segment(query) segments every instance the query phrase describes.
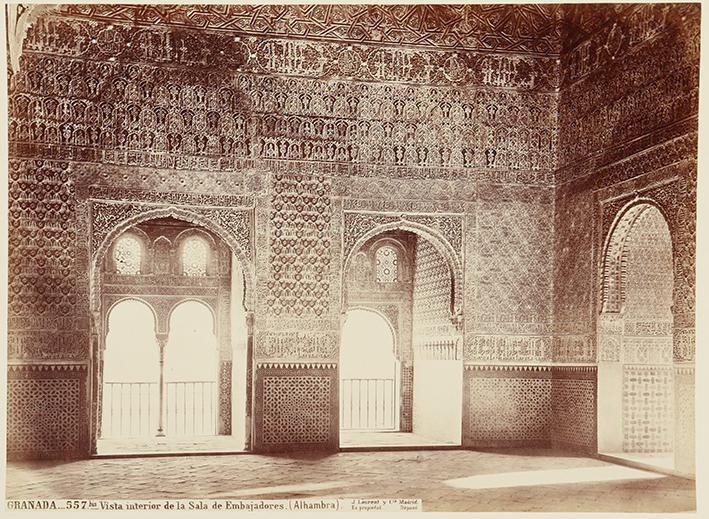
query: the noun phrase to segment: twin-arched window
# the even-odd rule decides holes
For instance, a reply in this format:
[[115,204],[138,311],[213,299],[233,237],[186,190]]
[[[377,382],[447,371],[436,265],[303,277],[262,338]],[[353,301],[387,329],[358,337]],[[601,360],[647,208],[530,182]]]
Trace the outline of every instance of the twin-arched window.
[[[182,275],[192,277],[207,276],[210,248],[207,242],[201,236],[190,236],[184,241],[180,249],[180,267]],[[140,239],[130,233],[118,238],[113,250],[113,256],[116,273],[123,275],[140,275],[143,258],[143,245]],[[165,258],[156,258],[156,272],[165,273],[166,268],[169,269],[169,260],[165,266]],[[169,253],[169,248],[161,247],[156,247],[155,252],[162,254]]]

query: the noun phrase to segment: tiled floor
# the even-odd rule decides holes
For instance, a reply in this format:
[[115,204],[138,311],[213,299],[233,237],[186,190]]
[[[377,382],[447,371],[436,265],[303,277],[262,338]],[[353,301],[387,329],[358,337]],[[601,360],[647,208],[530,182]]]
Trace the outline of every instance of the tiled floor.
[[237,440],[230,436],[207,436],[203,437],[194,437],[172,438],[168,437],[140,439],[121,439],[117,440],[107,439],[97,440],[97,454],[102,455],[118,455],[139,453],[144,454],[150,454],[172,452],[182,452],[186,453],[205,452],[221,453],[226,452],[238,452],[244,450],[244,442]]
[[[208,452],[214,453],[239,452],[244,450],[244,442],[229,436],[206,436],[202,437],[191,437],[173,438],[175,437],[128,439],[102,439],[97,442],[97,453],[101,456],[110,456],[130,454],[153,454],[173,452],[193,453]],[[392,431],[378,432],[356,431],[341,432],[340,439],[340,445],[342,449],[377,447],[381,448],[392,447],[396,448],[438,446],[454,446],[453,443],[440,441],[412,434]]]
[[243,455],[165,457],[123,459],[98,459],[69,462],[9,462],[7,472],[7,498],[154,499],[165,498],[274,499],[311,497],[420,498],[426,511],[516,511],[663,512],[690,511],[695,508],[694,481],[634,469],[587,458],[562,456],[545,450],[503,450],[495,452],[445,451],[353,452],[330,454],[305,454],[285,456]]
[[410,447],[433,446],[450,446],[454,445],[453,443],[440,441],[417,435],[412,433],[388,431],[382,432],[352,431],[342,431],[340,434],[340,447],[345,449],[353,447]]

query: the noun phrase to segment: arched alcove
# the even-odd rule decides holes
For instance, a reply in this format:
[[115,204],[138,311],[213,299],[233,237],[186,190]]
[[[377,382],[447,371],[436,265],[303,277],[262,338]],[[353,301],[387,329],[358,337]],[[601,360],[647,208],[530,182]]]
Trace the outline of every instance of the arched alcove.
[[668,468],[673,467],[674,387],[672,360],[673,319],[672,314],[673,288],[673,251],[670,230],[660,209],[648,200],[629,205],[619,214],[607,240],[603,258],[601,284],[601,311],[598,324],[598,447],[600,452]]
[[106,253],[118,237],[144,223],[165,218],[170,218],[190,224],[196,229],[209,232],[218,237],[226,243],[236,260],[241,266],[244,284],[244,292],[242,302],[246,311],[253,311],[253,289],[255,282],[254,266],[251,259],[235,235],[203,215],[185,209],[173,207],[164,207],[145,211],[119,221],[103,233],[101,239],[94,244],[90,274],[90,298],[92,310],[96,311],[100,305],[101,288],[100,277],[100,264],[106,258]]
[[[463,272],[461,259],[456,251],[444,237],[436,230],[418,223],[402,220],[377,226],[359,236],[345,256],[343,268],[343,306],[347,308],[348,302],[347,277],[353,262],[364,246],[372,239],[394,231],[401,231],[415,235],[419,239],[426,242],[432,246],[447,266],[449,272],[451,288],[450,295],[450,309],[451,315],[462,316]],[[375,269],[372,276],[376,276]]]
[[[405,222],[393,222],[366,233],[357,241],[346,257],[343,290],[346,316],[341,343],[341,378],[345,378],[348,371],[349,326],[360,318],[352,311],[360,309],[374,310],[385,316],[395,332],[394,354],[397,364],[394,379],[397,395],[399,440],[403,444],[460,443],[462,412],[462,369],[460,316],[462,311],[460,304],[461,274],[456,254],[447,242],[437,232],[422,225]],[[357,436],[349,433],[341,438],[345,445],[363,446],[389,440],[374,438],[371,434]],[[366,324],[362,318],[360,343],[382,341],[367,338],[379,327],[373,323]],[[350,426],[347,418],[352,411],[346,407],[340,409],[341,429],[346,432]],[[348,386],[341,388],[341,406],[351,405]],[[355,411],[359,410],[359,400],[354,402]]]
[[[202,227],[189,220],[179,219],[169,212],[152,214],[155,218],[133,217],[133,226],[117,225],[122,233],[110,232],[94,260],[94,265],[101,268],[95,275],[92,300],[96,301],[97,330],[101,331],[96,352],[97,420],[96,439],[129,438],[126,434],[111,437],[102,433],[105,416],[103,391],[108,390],[111,351],[107,347],[111,328],[107,313],[111,305],[125,297],[140,298],[152,307],[154,318],[150,332],[157,371],[150,381],[150,425],[140,434],[151,441],[141,443],[96,441],[99,452],[126,452],[144,449],[181,450],[183,446],[174,437],[200,437],[204,441],[219,441],[220,448],[227,446],[231,451],[247,448],[250,440],[248,397],[251,387],[247,375],[251,358],[247,350],[248,343],[245,308],[248,304],[248,266],[242,264],[231,243],[207,227]],[[144,413],[145,401],[129,400],[124,414]],[[128,333],[132,328],[129,320],[113,326]],[[116,268],[117,260],[121,262],[123,271]]]

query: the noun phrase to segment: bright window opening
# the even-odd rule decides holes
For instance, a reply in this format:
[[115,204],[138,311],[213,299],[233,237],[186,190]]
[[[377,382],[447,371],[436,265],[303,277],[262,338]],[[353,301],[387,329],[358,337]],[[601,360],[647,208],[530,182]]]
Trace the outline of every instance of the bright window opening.
[[366,310],[352,310],[347,313],[347,318],[343,328],[342,338],[340,372],[341,394],[340,417],[342,430],[395,430],[398,425],[398,391],[396,379],[396,362],[394,350],[394,336],[388,322],[379,314]]
[[119,303],[111,309],[108,320],[109,331],[106,338],[106,348],[104,352],[104,375],[102,407],[102,438],[153,436],[158,429],[159,409],[159,350],[155,335],[155,319],[151,310],[145,303],[135,300],[126,300]]
[[165,354],[165,380],[166,434],[175,435],[216,435],[218,406],[217,395],[217,373],[218,353],[212,312],[202,303],[195,301],[186,301],[177,306],[173,311],[170,318],[170,332]]

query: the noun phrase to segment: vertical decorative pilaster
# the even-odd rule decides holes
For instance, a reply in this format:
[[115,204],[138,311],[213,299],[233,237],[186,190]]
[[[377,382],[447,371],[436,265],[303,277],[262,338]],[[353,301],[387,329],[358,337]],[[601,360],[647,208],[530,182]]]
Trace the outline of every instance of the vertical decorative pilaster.
[[246,385],[245,434],[246,443],[245,448],[250,451],[253,446],[253,437],[254,425],[253,420],[254,394],[253,350],[254,324],[254,312],[251,311],[246,313],[247,349],[246,360],[247,358]]
[[219,379],[218,383],[219,391],[218,399],[219,405],[219,410],[218,435],[232,435],[232,415],[231,411],[232,389],[232,360],[221,360],[219,367]]

